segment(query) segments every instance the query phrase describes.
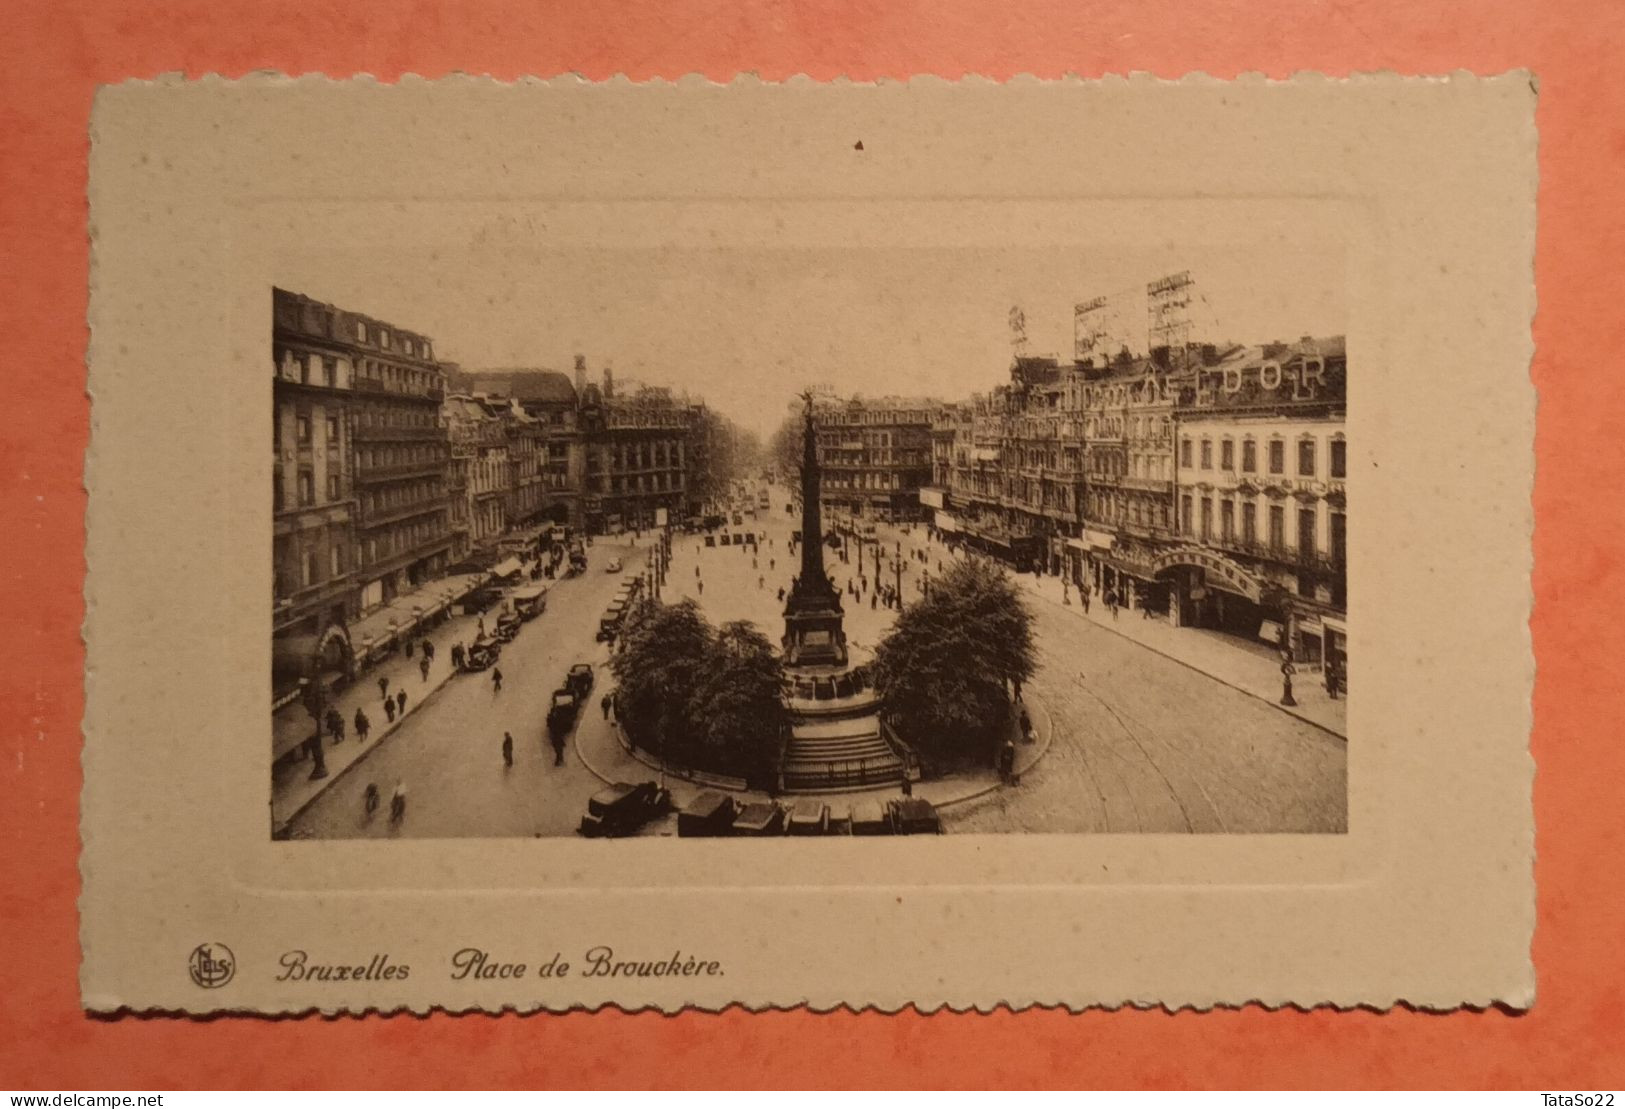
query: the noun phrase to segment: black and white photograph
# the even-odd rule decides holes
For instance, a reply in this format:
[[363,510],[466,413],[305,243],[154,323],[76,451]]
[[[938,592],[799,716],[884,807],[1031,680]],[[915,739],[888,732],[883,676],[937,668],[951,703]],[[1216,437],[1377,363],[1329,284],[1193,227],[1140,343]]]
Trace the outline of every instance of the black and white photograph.
[[294,264],[265,291],[273,417],[271,834],[279,839],[1115,833],[1344,833],[1347,829],[1347,708],[1350,691],[1346,408],[1350,358],[1343,251],[1324,237],[1261,234],[1255,244],[1075,248],[605,251],[547,249],[543,229],[513,232],[538,247],[486,256],[479,241],[429,267],[377,263],[307,274]]

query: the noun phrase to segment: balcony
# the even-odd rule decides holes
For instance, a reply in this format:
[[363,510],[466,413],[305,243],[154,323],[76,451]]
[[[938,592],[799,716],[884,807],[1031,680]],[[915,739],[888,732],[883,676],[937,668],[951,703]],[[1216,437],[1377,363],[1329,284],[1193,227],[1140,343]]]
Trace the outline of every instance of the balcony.
[[1118,479],[1118,484],[1123,488],[1172,496],[1174,482],[1170,479],[1126,476]]
[[438,426],[426,427],[412,426],[408,427],[360,425],[354,428],[352,432],[353,437],[357,442],[404,441],[446,441],[446,430]]
[[358,522],[358,526],[363,529],[372,529],[400,521],[440,511],[449,511],[449,499],[443,495],[434,498],[412,502],[411,504],[364,514]]
[[443,472],[444,464],[440,462],[414,462],[414,463],[358,469],[354,479],[357,484],[364,485],[416,477],[438,476]]

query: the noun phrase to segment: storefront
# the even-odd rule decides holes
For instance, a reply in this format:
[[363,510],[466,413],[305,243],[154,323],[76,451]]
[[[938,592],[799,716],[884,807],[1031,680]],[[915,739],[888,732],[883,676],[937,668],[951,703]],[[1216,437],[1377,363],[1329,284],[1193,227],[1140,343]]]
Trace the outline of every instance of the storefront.
[[1181,547],[1158,556],[1150,565],[1155,576],[1166,585],[1168,610],[1176,626],[1206,628],[1279,647],[1283,629],[1289,626],[1290,615],[1275,599],[1266,597],[1265,585],[1245,568],[1215,551],[1196,547]]

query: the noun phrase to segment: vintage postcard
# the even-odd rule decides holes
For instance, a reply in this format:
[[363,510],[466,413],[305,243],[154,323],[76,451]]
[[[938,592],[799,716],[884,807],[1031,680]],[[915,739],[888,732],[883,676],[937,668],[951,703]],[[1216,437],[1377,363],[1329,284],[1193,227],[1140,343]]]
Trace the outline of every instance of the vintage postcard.
[[260,1012],[771,1006],[1465,1005],[1532,1004],[1530,534],[1535,82],[1512,73],[1497,78],[833,83],[280,79],[133,82],[101,91],[92,121],[89,517],[82,992],[86,1009]]

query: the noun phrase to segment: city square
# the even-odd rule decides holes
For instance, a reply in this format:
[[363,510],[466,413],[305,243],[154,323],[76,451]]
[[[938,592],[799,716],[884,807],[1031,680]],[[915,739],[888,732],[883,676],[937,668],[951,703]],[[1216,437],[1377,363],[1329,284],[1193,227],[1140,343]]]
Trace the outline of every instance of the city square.
[[[1341,340],[1258,347],[1160,346],[1148,356],[1088,356],[1088,305],[1078,306],[1079,356],[1071,363],[1026,356],[1018,342],[1006,385],[964,401],[832,396],[815,388],[789,398],[771,444],[714,413],[702,399],[641,383],[540,370],[467,371],[434,363],[428,339],[359,317],[351,334],[335,309],[279,292],[278,455],[279,581],[303,583],[280,608],[271,816],[277,838],[872,833],[1338,833],[1348,828]],[[994,590],[996,610],[955,649],[971,652],[1006,617],[1021,629],[1014,661],[969,666],[907,707],[903,614],[919,625],[978,582]],[[759,655],[773,691],[765,711],[716,719],[697,708],[705,665],[657,678],[639,668],[660,619],[687,620],[712,666]],[[362,337],[406,364],[299,348],[353,348]],[[370,584],[352,585],[346,561],[388,563]],[[957,717],[933,711],[961,693],[981,706]],[[331,399],[350,376],[358,420]],[[712,688],[707,705],[728,705],[744,694]]]

